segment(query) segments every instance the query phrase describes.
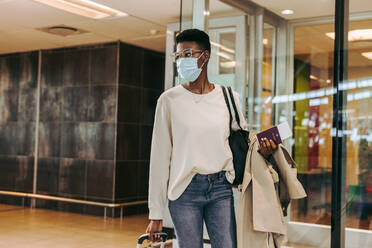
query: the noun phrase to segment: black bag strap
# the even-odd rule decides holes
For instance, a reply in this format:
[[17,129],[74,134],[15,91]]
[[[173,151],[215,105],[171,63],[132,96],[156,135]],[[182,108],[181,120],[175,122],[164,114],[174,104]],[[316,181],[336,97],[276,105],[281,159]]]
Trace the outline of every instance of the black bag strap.
[[232,126],[232,115],[229,100],[228,102],[228,97],[226,92],[226,88],[223,86],[221,86],[223,91],[223,93],[227,107],[228,107],[230,120],[229,121],[229,126],[230,132],[231,134]]
[[231,87],[228,87],[228,89],[230,97],[235,113],[235,117],[239,127],[241,128],[239,129],[242,129],[240,124],[240,120],[237,108],[235,102],[232,91]]

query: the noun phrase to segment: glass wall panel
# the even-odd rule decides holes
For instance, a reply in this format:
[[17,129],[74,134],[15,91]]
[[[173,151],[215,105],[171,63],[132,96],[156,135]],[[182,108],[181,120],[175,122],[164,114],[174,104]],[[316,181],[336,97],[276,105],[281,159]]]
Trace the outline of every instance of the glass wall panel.
[[180,29],[183,30],[192,28],[193,7],[193,0],[180,0],[181,7],[180,14],[181,21],[180,24]]
[[236,57],[236,27],[218,27],[214,28],[210,28],[209,32],[212,48],[210,61],[208,65],[208,76],[210,81],[221,85],[230,86],[234,87],[235,79]]
[[[253,0],[245,5],[232,0],[222,1],[234,3],[242,9],[251,22],[246,26],[245,47],[249,52],[245,72],[245,84],[247,88],[244,100],[247,114],[258,115],[248,122],[251,131],[263,130],[287,120],[293,128],[293,137],[284,144],[290,150],[297,164],[298,176],[308,194],[308,198],[292,201],[289,216],[290,224],[302,222],[309,224],[322,224],[326,226],[308,225],[302,230],[289,229],[289,239],[292,243],[300,243],[317,247],[328,247],[330,238],[332,187],[332,139],[335,134],[332,124],[333,120],[333,97],[336,92],[333,76],[334,70],[334,0],[316,0],[297,4],[282,0],[274,1],[265,1]],[[355,0],[350,2],[351,20],[350,18],[348,80],[341,83],[341,89],[345,90],[347,99],[343,113],[347,120],[347,128],[341,132],[346,136],[346,195],[347,203],[344,210],[346,214],[346,227],[371,230],[372,174],[371,170],[372,112],[368,107],[371,103],[372,88],[372,42],[372,5],[369,1]],[[241,51],[239,31],[236,25],[216,24],[210,20],[228,17],[227,10],[220,1],[211,0],[209,24],[214,23],[208,30],[212,43],[212,55],[208,70],[211,81],[237,88],[241,83],[237,83],[239,71],[239,55]],[[310,235],[316,230],[322,230],[321,238],[304,241],[303,237]],[[249,77],[251,84],[246,83]]]
[[263,37],[262,43],[263,45],[263,50],[262,73],[262,96],[261,94],[262,102],[261,120],[260,122],[261,130],[267,129],[271,127],[273,123],[273,116],[272,103],[271,101],[274,94],[275,72],[275,33],[276,35],[275,28],[271,25],[264,22]]
[[[330,236],[332,188],[332,138],[336,133],[333,128],[333,97],[336,92],[333,76],[334,70],[334,24],[335,0],[318,0],[296,3],[283,0],[271,1],[252,0],[244,4],[240,1],[222,0],[240,8],[250,21],[245,28],[246,34],[245,39],[240,38],[241,31],[235,25],[217,24],[213,20],[234,16],[221,1],[211,0],[208,32],[212,42],[212,55],[208,69],[209,77],[212,82],[231,86],[237,90],[242,81],[247,86],[242,105],[246,107],[247,117],[251,115],[248,122],[251,131],[263,130],[287,120],[292,127],[293,133],[292,138],[284,142],[297,164],[298,176],[308,195],[306,199],[292,200],[290,207],[288,237],[291,245],[302,244],[308,247],[330,247]],[[345,195],[347,203],[344,209],[346,216],[346,227],[372,230],[372,163],[372,110],[368,108],[371,104],[372,90],[372,1],[354,0],[349,3],[351,16],[350,22],[348,68],[348,80],[341,83],[341,89],[346,92],[346,102],[343,113],[347,120],[347,128],[341,131],[346,137],[346,183]],[[240,40],[244,41],[247,56],[243,81],[238,79],[241,48]],[[346,247],[352,247],[351,237],[359,237],[349,233]],[[310,238],[315,231],[318,238]],[[368,247],[363,244],[356,247]]]
[[352,13],[362,4],[353,3],[350,7],[352,12],[349,24],[349,34],[348,80],[343,85],[347,95],[347,102],[344,107],[344,111],[347,116],[347,126],[344,132],[347,141],[346,148],[346,197],[347,201],[346,214],[346,226],[348,227],[372,230],[372,107],[372,13],[372,4],[364,7],[369,7],[370,14],[358,17],[358,13]]
[[[303,2],[299,5],[286,1],[257,1],[255,3],[264,8],[262,39],[254,42],[262,42],[262,74],[258,76],[259,82],[254,82],[256,87],[261,87],[261,99],[254,99],[255,102],[260,102],[262,108],[260,122],[260,129],[264,130],[283,121],[288,121],[293,131],[291,139],[284,142],[286,147],[290,149],[297,165],[298,177],[309,196],[299,200],[291,200],[288,228],[288,238],[292,247],[302,244],[312,247],[329,247],[330,241],[331,210],[332,190],[332,146],[333,96],[334,92],[333,83],[334,64],[333,66],[334,40],[326,34],[334,32],[334,8],[335,4],[334,0],[324,1]],[[324,228],[313,224],[322,224],[329,227]],[[260,59],[259,54],[254,57],[255,61]],[[311,238],[316,231],[318,238]],[[317,4],[321,5],[323,9],[315,8]],[[255,27],[260,27],[259,23],[255,23]]]
[[291,220],[311,223],[331,225],[331,214],[330,210],[331,202],[332,138],[331,132],[332,128],[333,102],[333,47],[334,41],[327,34],[334,32],[334,26],[331,22],[326,24],[305,25],[294,28],[294,95],[296,100],[294,102],[294,119],[293,123],[294,129],[294,135],[293,154],[298,166],[298,176],[308,192],[308,197],[297,201],[293,202],[291,210]]
[[[210,0],[209,2],[210,6],[208,16],[208,26],[205,31],[207,32],[210,37],[211,45],[211,53],[210,60],[208,64],[208,75],[210,82],[226,86],[230,86],[242,95],[243,92],[236,85],[245,85],[244,77],[237,81],[237,74],[244,75],[246,72],[246,68],[241,66],[245,64],[243,60],[246,56],[236,56],[237,47],[239,46],[241,51],[245,49],[246,41],[245,39],[238,40],[237,37],[242,36],[242,32],[245,32],[245,25],[243,16],[247,14],[217,0]],[[193,0],[182,0],[182,30],[192,28],[193,10]],[[175,85],[181,84],[185,82],[185,80],[177,76],[175,81]],[[237,70],[237,64],[241,67]]]

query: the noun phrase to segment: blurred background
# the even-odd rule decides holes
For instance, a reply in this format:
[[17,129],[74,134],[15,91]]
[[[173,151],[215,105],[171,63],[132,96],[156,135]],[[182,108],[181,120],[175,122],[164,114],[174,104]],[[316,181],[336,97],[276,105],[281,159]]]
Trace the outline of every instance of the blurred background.
[[[308,195],[304,200],[292,201],[287,219],[289,247],[330,247],[332,206],[332,168],[339,166],[344,168],[343,180],[337,184],[344,197],[340,214],[344,221],[346,247],[372,247],[372,1],[362,0],[344,1],[348,12],[344,34],[348,38],[347,65],[343,66],[344,80],[335,84],[334,74],[340,69],[334,66],[336,0],[297,1],[293,0],[120,0],[0,0],[0,247],[121,247],[134,247],[138,235],[144,232],[147,224],[147,201],[149,160],[154,113],[157,99],[163,91],[183,82],[178,76],[170,54],[175,51],[175,35],[186,28],[198,28],[206,31],[211,38],[212,54],[208,67],[210,82],[232,87],[241,95],[241,103],[250,131],[259,131],[288,120],[294,134],[285,144],[297,163],[298,175]],[[337,163],[333,159],[335,138],[340,137],[338,145],[342,150]],[[334,126],[336,109],[345,127],[341,130]],[[341,105],[334,106],[337,90],[342,91],[343,101]],[[235,192],[237,202],[240,193]]]

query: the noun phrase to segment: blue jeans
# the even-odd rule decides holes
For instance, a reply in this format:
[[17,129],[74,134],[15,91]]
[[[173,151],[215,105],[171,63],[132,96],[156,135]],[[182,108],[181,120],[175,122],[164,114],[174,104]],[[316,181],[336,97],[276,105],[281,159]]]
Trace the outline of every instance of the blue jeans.
[[224,171],[215,174],[205,175],[196,174],[182,195],[176,201],[169,201],[169,209],[175,229],[179,248],[203,248],[203,219],[205,222],[210,239],[212,248],[236,248],[236,224],[232,188],[231,184],[227,180]]

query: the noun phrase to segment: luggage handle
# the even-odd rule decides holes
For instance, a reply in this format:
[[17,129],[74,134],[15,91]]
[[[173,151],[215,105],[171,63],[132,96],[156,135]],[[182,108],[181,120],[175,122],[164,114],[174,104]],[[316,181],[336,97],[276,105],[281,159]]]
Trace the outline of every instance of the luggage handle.
[[[138,239],[137,247],[142,247],[140,246],[144,241],[149,239],[149,234],[145,234],[141,235]],[[168,236],[166,233],[162,232],[156,232],[153,234],[158,234],[162,238],[162,242],[165,242],[167,240]]]

